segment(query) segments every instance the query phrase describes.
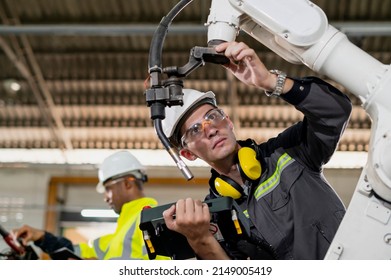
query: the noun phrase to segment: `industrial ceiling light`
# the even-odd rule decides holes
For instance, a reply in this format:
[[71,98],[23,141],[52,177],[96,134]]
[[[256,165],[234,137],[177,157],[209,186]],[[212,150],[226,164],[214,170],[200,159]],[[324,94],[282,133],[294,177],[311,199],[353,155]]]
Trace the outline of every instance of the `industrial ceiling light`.
[[9,93],[14,93],[18,92],[21,88],[21,84],[17,81],[13,79],[8,79],[4,81],[3,84],[4,89]]

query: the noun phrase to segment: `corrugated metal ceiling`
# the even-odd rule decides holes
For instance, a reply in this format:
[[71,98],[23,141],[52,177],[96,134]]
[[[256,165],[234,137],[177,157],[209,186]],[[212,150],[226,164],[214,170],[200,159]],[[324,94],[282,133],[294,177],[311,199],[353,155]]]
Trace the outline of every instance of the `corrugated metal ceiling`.
[[[161,19],[179,1],[165,0],[0,0],[0,14],[2,21],[0,28],[0,81],[0,148],[64,148],[68,149],[87,148],[147,148],[158,149],[162,147],[153,129],[144,95],[144,81],[147,77],[149,47],[153,32]],[[207,65],[191,73],[184,86],[215,91],[219,101],[229,113],[233,114],[239,137],[253,137],[261,141],[301,118],[294,109],[278,100],[268,98],[256,91],[232,80],[221,66]],[[391,59],[391,0],[318,0],[313,2],[325,11],[331,23],[345,32],[353,42],[385,64],[389,64]],[[163,52],[163,66],[183,66],[188,61],[190,49],[195,46],[206,46],[206,30],[203,25],[209,12],[210,0],[195,0],[182,11],[174,21],[166,39]],[[355,105],[351,121],[339,149],[361,151],[368,149],[370,121],[361,107],[359,100],[347,92],[351,97]],[[240,34],[238,40],[245,42],[257,50],[268,67],[283,69],[292,76],[313,75],[312,71],[304,66],[289,64],[245,34]],[[9,86],[11,81],[16,81],[22,86],[19,91],[12,91]],[[237,91],[232,93],[233,84]]]

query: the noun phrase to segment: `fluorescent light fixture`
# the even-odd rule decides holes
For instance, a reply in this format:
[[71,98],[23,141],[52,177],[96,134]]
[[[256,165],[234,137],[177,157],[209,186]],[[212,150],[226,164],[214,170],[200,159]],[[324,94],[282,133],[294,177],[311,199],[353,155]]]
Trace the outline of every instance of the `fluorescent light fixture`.
[[119,215],[114,212],[113,210],[99,209],[85,209],[81,210],[81,215],[82,217],[91,218],[117,218]]

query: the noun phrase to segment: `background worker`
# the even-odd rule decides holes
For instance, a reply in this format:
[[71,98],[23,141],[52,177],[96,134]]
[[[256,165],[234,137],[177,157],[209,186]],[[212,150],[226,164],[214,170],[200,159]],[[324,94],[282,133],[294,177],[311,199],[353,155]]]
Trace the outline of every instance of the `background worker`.
[[242,82],[272,95],[282,98],[304,114],[304,119],[290,127],[274,138],[260,144],[251,139],[241,141],[236,139],[233,123],[225,113],[217,107],[214,93],[184,89],[184,106],[167,107],[163,127],[165,133],[179,150],[180,154],[188,160],[202,159],[211,167],[210,192],[206,199],[227,196],[234,198],[241,208],[251,227],[251,236],[230,245],[227,241],[218,242],[209,231],[211,215],[207,204],[190,198],[179,200],[163,213],[167,227],[184,235],[199,258],[204,259],[323,259],[337,230],[345,212],[345,208],[338,196],[323,176],[323,166],[332,156],[349,119],[352,107],[350,100],[337,89],[319,78],[311,77],[300,79],[290,78],[280,71],[269,71],[253,50],[243,43],[229,42],[216,46],[216,51],[223,53],[230,59],[230,63],[225,66]]
[[[111,155],[105,159],[100,167],[98,175],[99,181],[97,188],[98,192],[104,193],[104,200],[119,216],[117,220],[117,226],[115,232],[98,238],[88,243],[82,243],[74,245],[67,239],[63,237],[58,237],[48,232],[25,225],[15,231],[16,237],[21,238],[24,244],[26,244],[31,241],[49,255],[54,251],[62,247],[66,247],[73,251],[77,255],[84,259],[99,259],[103,260],[110,259],[148,259],[148,255],[145,246],[142,233],[139,227],[141,210],[146,206],[154,207],[158,204],[155,199],[145,196],[143,190],[143,184],[148,181],[144,166],[128,151],[120,151]],[[157,256],[157,260],[161,258],[166,259],[166,257]]]

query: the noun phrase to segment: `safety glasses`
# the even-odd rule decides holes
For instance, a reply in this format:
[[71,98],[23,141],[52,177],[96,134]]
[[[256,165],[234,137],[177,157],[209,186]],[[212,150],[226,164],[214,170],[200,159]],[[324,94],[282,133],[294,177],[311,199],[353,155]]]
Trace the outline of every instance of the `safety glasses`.
[[218,127],[226,117],[225,113],[221,109],[217,108],[214,108],[207,112],[203,118],[204,119],[194,124],[188,129],[185,132],[181,138],[181,144],[184,148],[188,143],[196,141],[202,138],[205,128],[206,124],[211,125],[215,127]]
[[127,176],[128,177],[122,177],[117,179],[111,180],[110,180],[102,185],[105,186],[103,187],[107,188],[116,184],[125,180],[131,181],[135,181],[136,179],[135,177],[131,177]]

